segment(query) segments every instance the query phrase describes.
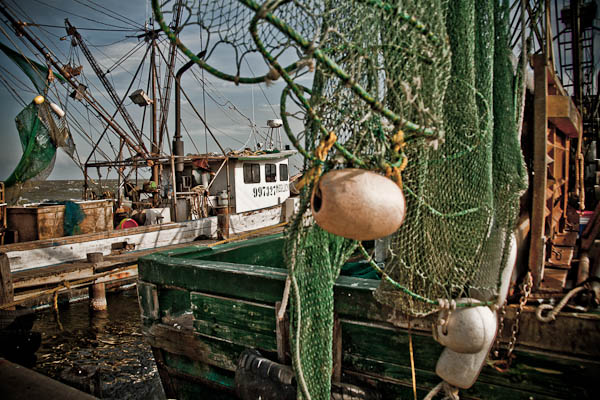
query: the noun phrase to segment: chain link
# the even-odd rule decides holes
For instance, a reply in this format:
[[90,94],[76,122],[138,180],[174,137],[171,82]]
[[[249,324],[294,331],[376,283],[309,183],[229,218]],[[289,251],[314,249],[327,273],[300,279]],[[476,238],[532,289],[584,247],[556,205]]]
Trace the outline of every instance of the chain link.
[[500,338],[504,328],[504,324],[506,313],[506,309],[507,301],[506,299],[504,303],[502,306],[499,311],[500,313],[497,338],[494,345],[494,349],[493,349],[492,353],[495,359],[499,359],[500,357]]
[[493,367],[502,373],[509,369],[512,359],[512,354],[516,346],[520,325],[520,317],[531,293],[533,285],[533,281],[531,272],[528,272],[525,280],[522,285],[522,294],[519,301],[519,305],[516,311],[513,323],[511,327],[511,337],[508,344],[505,357],[500,358],[500,336],[503,331],[506,313],[506,301],[500,311],[500,316],[498,332],[498,336],[493,353],[494,357],[499,358],[492,362]]
[[506,358],[510,365],[510,359],[516,345],[517,337],[519,330],[520,316],[527,302],[532,290],[533,284],[532,274],[529,270],[527,274],[526,280],[523,284],[522,295],[519,302],[519,306],[516,312],[514,322],[512,326],[511,333],[511,338],[508,345],[508,350]]

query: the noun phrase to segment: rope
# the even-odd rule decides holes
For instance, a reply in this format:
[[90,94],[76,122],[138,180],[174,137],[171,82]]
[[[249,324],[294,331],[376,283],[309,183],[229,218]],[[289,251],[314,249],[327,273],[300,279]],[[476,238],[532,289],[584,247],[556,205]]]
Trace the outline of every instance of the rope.
[[[440,304],[440,300],[432,300],[422,296],[412,291],[394,280],[377,265],[360,242],[358,248],[368,261],[370,266],[374,269],[387,281],[404,293],[420,301],[433,305],[441,306],[439,308],[446,308],[444,304]],[[456,307],[466,307],[491,306],[496,302],[490,301],[483,302],[477,301],[473,302],[467,302],[455,304]],[[449,301],[448,308],[450,308],[451,304]]]
[[325,140],[321,140],[318,146],[314,151],[315,156],[319,162],[308,171],[298,183],[296,186],[297,190],[301,189],[306,185],[318,180],[322,173],[323,167],[323,163],[326,158],[328,153],[335,144],[337,139],[337,137],[334,132],[330,132]]
[[[566,305],[571,298],[576,294],[586,289],[586,286],[580,286],[573,289],[567,293],[564,298],[560,301],[556,307],[550,304],[542,304],[537,308],[536,312],[536,316],[539,321],[547,323],[556,320],[556,316]],[[543,311],[550,310],[546,316],[543,316]]]
[[423,400],[431,400],[443,389],[445,394],[444,399],[453,400],[459,400],[459,389],[451,385],[444,381],[442,381],[431,390]]
[[409,316],[408,321],[408,325],[409,347],[410,359],[411,369],[411,373],[413,393],[414,400],[417,400],[416,373],[415,369],[414,356],[414,352],[413,347],[412,336],[411,321]]
[[117,269],[98,274],[95,274],[91,276],[74,281],[71,283],[66,282],[62,282],[59,286],[49,289],[45,290],[34,295],[23,298],[19,300],[4,304],[0,306],[0,310],[6,309],[14,306],[19,305],[27,301],[39,298],[49,294],[55,294],[64,289],[68,290],[78,288],[81,284],[81,286],[85,286],[84,284],[95,280],[108,275],[118,273],[129,269],[133,266],[128,266],[121,268]]

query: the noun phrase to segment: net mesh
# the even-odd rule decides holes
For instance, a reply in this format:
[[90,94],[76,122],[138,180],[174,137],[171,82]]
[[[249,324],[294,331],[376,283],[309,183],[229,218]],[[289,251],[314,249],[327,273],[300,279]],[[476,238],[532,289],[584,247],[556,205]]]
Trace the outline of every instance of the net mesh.
[[[288,230],[285,251],[292,287],[292,354],[299,385],[299,398],[329,399],[332,364],[333,286],[342,265],[355,250],[358,243],[327,233],[312,222],[308,208],[314,181],[327,170],[352,167],[377,171],[395,180],[403,188],[407,202],[406,221],[390,242],[391,257],[384,268],[389,280],[383,280],[376,294],[378,300],[414,317],[435,312],[438,298],[451,299],[467,295],[470,289],[493,296],[508,249],[509,235],[518,212],[518,199],[527,182],[519,143],[512,68],[507,36],[507,3],[499,0],[465,1],[424,0],[282,1],[221,0],[187,2],[187,25],[196,25],[203,33],[206,56],[201,60],[179,40],[178,48],[213,75],[239,84],[267,82],[281,78],[287,83],[280,98],[281,115],[287,135],[305,158],[305,185],[301,192],[300,209]],[[259,53],[267,63],[267,72],[261,76],[244,76],[244,63],[251,53]],[[234,61],[229,70],[214,68],[210,57],[222,46],[229,47]],[[163,20],[158,0],[152,0],[156,18],[173,41],[177,40]],[[302,119],[302,129],[293,133],[289,121],[295,117]],[[288,112],[288,103],[300,109],[302,113]],[[167,1],[161,10],[172,12]]]
[[17,202],[21,194],[33,186],[35,182],[45,180],[52,172],[56,157],[57,148],[60,147],[72,157],[75,149],[72,137],[66,125],[65,118],[55,117],[47,102],[36,104],[32,102],[23,109],[17,116],[15,120],[22,147],[23,153],[19,162],[12,173],[5,181],[7,202],[11,204]]
[[[507,5],[499,2],[487,0],[475,2],[449,2],[445,22],[452,52],[450,80],[444,103],[444,126],[447,138],[437,151],[415,146],[407,151],[416,153],[408,158],[419,161],[410,163],[404,175],[407,189],[417,194],[407,198],[407,220],[392,240],[392,260],[387,266],[388,273],[398,282],[402,282],[412,290],[430,299],[451,299],[469,295],[468,290],[491,293],[495,292],[509,247],[510,232],[520,211],[518,200],[527,183],[526,171],[522,158],[516,123],[518,111],[514,101],[513,74],[507,37]],[[412,315],[421,316],[436,311],[436,305],[419,301],[397,290],[389,283],[383,281],[375,296],[381,301]]]
[[[45,180],[52,172],[56,157],[56,148],[61,147],[74,161],[75,146],[64,116],[60,117],[52,111],[46,99],[40,105],[33,102],[26,106],[17,116],[15,120],[23,152],[22,157],[12,173],[5,181],[7,202],[11,204],[17,202],[22,192],[26,191],[34,186],[35,182]],[[38,92],[46,96],[49,90],[49,85],[55,78],[59,81],[66,82],[61,75],[52,73],[47,67],[36,62],[0,43],[0,50],[26,74]]]

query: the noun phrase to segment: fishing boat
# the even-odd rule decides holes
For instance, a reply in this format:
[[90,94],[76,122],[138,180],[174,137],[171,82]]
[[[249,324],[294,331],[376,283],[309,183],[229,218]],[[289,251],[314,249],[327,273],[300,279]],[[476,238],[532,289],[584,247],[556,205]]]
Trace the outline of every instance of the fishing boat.
[[[166,395],[175,398],[265,398],[296,399],[295,380],[289,366],[289,316],[279,317],[287,273],[282,255],[283,236],[275,235],[211,247],[195,246],[151,255],[140,259],[138,288],[144,336],[152,347]],[[381,281],[350,275],[370,267],[363,263],[361,268],[348,264],[334,285],[335,313],[333,382],[346,386],[346,398],[377,399],[412,398],[411,372],[416,375],[418,397],[422,399],[439,380],[434,371],[443,347],[430,335],[433,319],[411,320],[399,316],[390,308],[381,306],[372,295]],[[506,372],[500,372],[491,365],[484,366],[475,385],[461,394],[462,398],[507,399],[534,398],[538,399],[592,398],[597,389],[594,379],[600,367],[597,362],[598,313],[561,313],[553,324],[547,325],[536,321],[534,306],[526,306],[520,311],[521,329],[511,368]],[[518,305],[508,307],[506,321],[514,320]],[[414,350],[414,367],[411,371],[409,340]],[[503,341],[510,338],[509,324],[501,335]],[[252,395],[237,397],[236,392],[249,391]],[[586,332],[573,340],[573,331]]]
[[[597,234],[600,229],[600,209],[585,193],[583,152],[587,135],[597,135],[598,117],[575,105],[599,100],[583,95],[575,103],[569,90],[583,83],[564,84],[565,30],[577,38],[574,26],[582,10],[597,12],[595,6],[572,2],[568,6],[516,1],[510,3],[513,42],[536,30],[530,66],[523,56],[524,113],[518,128],[519,140],[511,155],[524,155],[532,185],[518,194],[516,218],[507,225],[507,231],[496,236],[490,224],[472,248],[479,249],[507,238],[513,243],[503,257],[478,260],[477,269],[484,270],[494,263],[504,266],[487,275],[497,286],[480,289],[471,277],[462,296],[448,299],[427,298],[422,283],[432,277],[410,273],[421,266],[407,263],[405,271],[393,270],[394,260],[406,261],[400,251],[416,251],[401,241],[412,240],[400,231],[396,236],[358,245],[346,253],[331,290],[333,309],[326,309],[320,299],[303,292],[297,283],[312,288],[327,279],[320,262],[346,243],[321,233],[312,239],[313,215],[321,209],[325,190],[319,161],[340,170],[352,162],[342,160],[340,146],[331,158],[326,157],[337,137],[323,133],[314,153],[304,156],[315,165],[305,176],[317,176],[288,233],[213,246],[193,246],[154,254],[140,258],[138,290],[144,336],[152,348],[166,395],[175,398],[278,399],[314,398],[365,399],[435,398],[437,394],[472,399],[540,399],[595,398],[599,390],[594,378],[599,372],[600,315],[597,310],[599,291],[598,279]],[[361,75],[341,74],[342,66],[357,66],[341,55],[347,48],[333,40],[319,52],[317,44],[301,37],[303,24],[295,21],[294,5],[239,1],[258,49],[280,75],[286,74],[264,42],[280,33],[311,56],[328,77],[368,103],[365,87],[356,88]],[[427,215],[428,211],[444,222],[408,232],[420,241],[414,245],[422,258],[439,255],[437,270],[452,274],[440,267],[446,255],[477,235],[476,230],[462,224],[456,242],[439,233],[455,219],[473,214],[473,209],[444,214],[415,194],[421,181],[407,180],[404,187],[408,205]],[[353,38],[360,37],[362,47],[377,35],[343,37],[344,17],[358,8],[362,17],[377,15],[372,24],[390,17],[413,25],[399,29],[404,36],[414,28],[430,39],[432,28],[396,6],[357,1],[335,9],[333,21],[307,6],[301,10],[340,36],[350,48]],[[461,152],[434,159],[431,164],[448,162],[448,169],[435,178],[444,191],[454,192],[456,186],[471,184],[463,178],[479,167],[463,165],[456,181],[450,165],[481,144],[476,142],[470,147],[462,142]],[[564,29],[557,36],[561,60],[558,72],[554,69],[553,24]],[[460,318],[482,311],[490,323],[471,325]],[[306,360],[323,350],[330,353],[329,363],[313,365]],[[309,332],[318,332],[331,310],[330,333],[316,337]],[[359,125],[384,106],[371,104],[363,119],[352,121]],[[348,225],[357,224],[368,204],[362,203]],[[405,145],[398,134],[388,134],[397,151]],[[316,78],[310,100],[318,104],[315,93],[324,83]],[[322,392],[314,383],[319,377],[331,384]],[[389,56],[378,47],[375,64]],[[307,114],[320,112],[319,107],[306,104]],[[462,276],[469,274],[466,261],[462,260]],[[414,223],[417,217],[407,214],[405,224]],[[157,19],[162,6],[153,2]],[[369,59],[364,46],[358,56]],[[392,292],[399,302],[386,301]],[[292,91],[296,89],[291,78],[286,81]],[[425,247],[430,239],[440,247]],[[422,256],[421,247],[435,253]],[[319,242],[329,240],[329,246],[320,247]],[[308,268],[297,275],[299,265]],[[474,340],[476,329],[483,338]],[[359,29],[368,31],[367,21]],[[396,172],[388,166],[388,177]],[[327,107],[335,103],[326,98]],[[346,190],[346,199],[354,195]]]
[[[23,150],[22,159],[0,189],[0,251],[8,256],[18,300],[25,300],[30,294],[27,290],[93,276],[100,267],[92,265],[89,258],[124,254],[207,239],[223,238],[283,223],[292,213],[297,200],[290,198],[290,178],[293,173],[289,160],[296,152],[283,143],[280,131],[282,123],[275,115],[263,129],[247,118],[250,134],[237,150],[228,148],[217,138],[223,127],[216,126],[191,103],[192,89],[183,86],[186,81],[182,75],[194,65],[181,62],[175,46],[164,41],[164,34],[149,21],[141,22],[113,13],[102,5],[81,5],[95,15],[117,19],[128,28],[115,30],[130,35],[123,40],[134,41],[125,55],[107,69],[103,47],[94,44],[66,19],[63,27],[23,20],[29,17],[13,5],[3,3],[1,10],[7,22],[4,36],[10,45],[0,44],[6,63],[15,63],[30,79],[36,95],[29,100],[8,80],[3,80],[10,92],[25,107],[16,119]],[[82,171],[81,200],[60,199],[31,204],[16,204],[22,192],[51,173],[60,147]],[[245,117],[236,106],[213,89],[192,69],[187,75],[205,95],[211,96],[231,121]],[[206,138],[204,151],[186,152],[184,146],[196,146],[188,132],[189,121],[181,115],[192,111],[204,130]],[[116,90],[110,70],[120,69],[134,77],[126,91]],[[129,262],[128,268],[103,279],[130,282],[136,278],[135,262]],[[69,49],[68,57],[52,44],[53,35],[44,28],[61,29],[60,44]],[[116,25],[96,20],[99,26],[80,29],[113,33]],[[169,107],[175,108],[174,135],[168,136]],[[121,67],[131,56],[138,65],[135,74]],[[81,16],[72,9],[60,11],[81,21]],[[172,20],[176,25],[181,17],[181,12]],[[142,85],[143,75],[147,78],[147,86]],[[88,151],[86,160],[79,156]]]

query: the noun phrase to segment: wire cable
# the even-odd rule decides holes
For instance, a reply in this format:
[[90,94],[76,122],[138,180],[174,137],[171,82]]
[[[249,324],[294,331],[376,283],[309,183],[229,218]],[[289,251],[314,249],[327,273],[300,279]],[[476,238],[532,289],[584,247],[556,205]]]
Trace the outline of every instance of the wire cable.
[[41,0],[32,0],[49,8],[80,18],[96,23],[102,25],[109,26],[115,28],[124,29],[128,29],[128,27],[125,27],[99,21],[68,11],[48,4]]

